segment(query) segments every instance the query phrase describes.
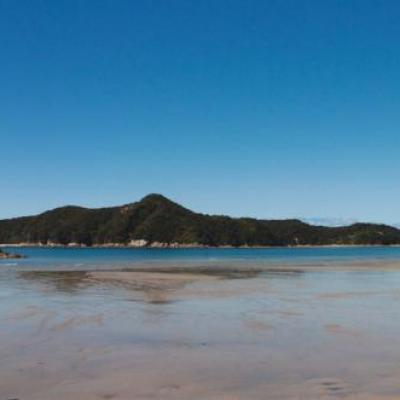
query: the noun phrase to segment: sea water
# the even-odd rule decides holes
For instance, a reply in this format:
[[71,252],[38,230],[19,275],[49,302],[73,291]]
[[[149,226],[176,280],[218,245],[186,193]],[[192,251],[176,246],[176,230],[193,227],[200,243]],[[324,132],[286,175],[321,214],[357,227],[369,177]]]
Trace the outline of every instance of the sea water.
[[[26,259],[0,261],[0,399],[13,398],[39,400],[62,399],[277,399],[397,399],[400,395],[400,249],[383,247],[346,248],[242,249],[58,249],[32,248],[8,249],[26,255]],[[177,281],[164,281],[167,274],[177,275]],[[153,271],[157,271],[153,279],[146,271]],[[180,274],[190,281],[182,283]],[[212,274],[220,268],[221,274]]]
[[14,264],[21,266],[44,268],[71,268],[83,266],[96,268],[122,266],[128,267],[149,262],[187,262],[208,263],[217,262],[256,262],[276,264],[291,264],[302,263],[310,264],[343,262],[400,261],[400,247],[368,246],[352,247],[321,247],[287,248],[253,248],[249,249],[237,248],[208,248],[178,249],[152,249],[148,248],[140,249],[118,248],[41,248],[37,247],[13,248],[3,250],[18,253],[26,256],[26,259],[0,261],[3,264]]

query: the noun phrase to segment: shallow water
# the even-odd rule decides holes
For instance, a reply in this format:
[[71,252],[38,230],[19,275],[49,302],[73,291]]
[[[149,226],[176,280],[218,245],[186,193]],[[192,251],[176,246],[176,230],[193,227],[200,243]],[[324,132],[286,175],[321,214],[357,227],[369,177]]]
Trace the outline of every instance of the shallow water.
[[398,399],[400,395],[400,265],[399,250],[390,248],[352,249],[300,249],[301,255],[279,249],[282,261],[277,260],[275,249],[264,249],[251,258],[252,249],[234,259],[235,251],[214,250],[194,255],[187,250],[153,250],[147,250],[146,260],[123,250],[63,250],[27,249],[28,259],[0,263],[0,399],[40,400],[67,399],[263,399]]
[[86,269],[92,267],[96,269],[111,266],[128,266],[146,263],[172,263],[177,262],[194,263],[242,262],[246,261],[263,263],[294,264],[308,264],[340,262],[400,261],[400,247],[370,246],[372,247],[338,247],[290,248],[228,249],[207,248],[203,249],[140,249],[118,248],[101,248],[97,249],[89,248],[10,248],[5,250],[12,252],[17,252],[28,257],[24,260],[18,260],[18,265],[22,266],[26,265],[30,268],[50,268],[63,266],[69,269],[79,268],[84,265]]

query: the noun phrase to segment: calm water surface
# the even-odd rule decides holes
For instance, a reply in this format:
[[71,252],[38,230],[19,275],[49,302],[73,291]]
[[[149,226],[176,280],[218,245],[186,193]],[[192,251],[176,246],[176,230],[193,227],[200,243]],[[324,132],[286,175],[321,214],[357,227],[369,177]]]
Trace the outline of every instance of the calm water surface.
[[400,261],[400,247],[378,247],[312,248],[276,248],[254,249],[108,249],[99,249],[29,248],[11,248],[6,250],[26,255],[27,259],[17,261],[19,266],[37,267],[41,268],[54,267],[58,268],[62,266],[70,268],[85,266],[95,268],[136,265],[147,262],[181,262],[185,263],[196,262],[215,263],[222,262],[253,262],[287,264],[305,263],[310,264],[325,262],[331,263],[335,262],[380,261]]
[[[168,250],[80,249],[12,249],[29,257],[23,260],[4,260],[0,263],[0,399],[40,400],[61,399],[277,399],[400,399],[400,248],[368,248]],[[152,274],[140,272],[121,273],[112,271],[149,270],[153,267],[167,266],[175,272],[168,274]],[[198,275],[196,268],[206,266]],[[216,276],[210,270],[222,270]],[[165,275],[173,277],[165,282]]]

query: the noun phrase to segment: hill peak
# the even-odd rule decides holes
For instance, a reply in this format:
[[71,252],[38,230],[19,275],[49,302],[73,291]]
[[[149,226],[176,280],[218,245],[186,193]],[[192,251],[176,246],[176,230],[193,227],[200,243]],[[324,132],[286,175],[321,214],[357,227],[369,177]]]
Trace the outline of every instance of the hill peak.
[[186,208],[176,202],[171,200],[161,194],[153,193],[144,197],[137,203],[136,204],[138,205],[154,207],[165,207],[179,209],[186,209]]
[[155,193],[150,193],[141,199],[140,202],[154,201],[161,202],[167,202],[171,203],[172,201],[166,197],[161,194]]
[[109,244],[122,245],[139,242],[150,246],[189,245],[204,246],[276,246],[321,245],[400,244],[400,230],[382,225],[372,224],[359,224],[337,228],[309,225],[299,220],[259,220],[251,218],[232,218],[225,216],[207,215],[194,212],[158,193],[151,193],[139,201],[122,206],[93,209],[70,206],[60,208],[35,216],[0,221],[0,243],[16,244],[21,243],[39,244],[54,243],[64,245],[74,243],[80,245],[105,245]]

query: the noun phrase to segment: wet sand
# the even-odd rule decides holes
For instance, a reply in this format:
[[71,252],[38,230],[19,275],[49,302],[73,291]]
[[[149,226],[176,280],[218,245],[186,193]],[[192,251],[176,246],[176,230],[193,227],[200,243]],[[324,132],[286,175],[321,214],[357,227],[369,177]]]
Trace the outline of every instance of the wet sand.
[[27,271],[16,273],[15,278],[0,281],[0,399],[38,400],[147,399],[233,399],[310,400],[314,399],[389,400],[400,399],[400,267],[393,264],[362,267],[345,265],[322,269],[313,267],[259,268],[243,268],[236,266],[216,271],[208,268],[138,268],[134,271]]

